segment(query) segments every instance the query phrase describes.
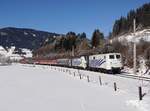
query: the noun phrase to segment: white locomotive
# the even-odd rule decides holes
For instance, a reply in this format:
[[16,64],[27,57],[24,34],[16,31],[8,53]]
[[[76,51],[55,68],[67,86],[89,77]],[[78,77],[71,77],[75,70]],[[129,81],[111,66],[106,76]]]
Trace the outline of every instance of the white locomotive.
[[108,53],[106,54],[101,54],[93,55],[89,56],[89,62],[88,66],[89,68],[94,70],[98,70],[102,72],[116,73],[120,73],[121,70],[123,66],[122,63],[121,54],[119,53]]

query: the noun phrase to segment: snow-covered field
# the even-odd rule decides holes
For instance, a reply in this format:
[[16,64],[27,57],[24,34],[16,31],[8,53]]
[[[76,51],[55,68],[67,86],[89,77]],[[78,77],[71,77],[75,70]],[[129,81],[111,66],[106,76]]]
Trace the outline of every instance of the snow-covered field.
[[[150,107],[150,82],[142,82],[137,80],[118,77],[113,75],[109,75],[86,71],[50,66],[38,66],[28,65],[15,64],[8,66],[0,66],[0,111],[149,111]],[[142,101],[138,101],[138,86],[143,84],[143,93],[146,93]],[[113,84],[115,81],[117,85],[117,91],[114,91]],[[100,85],[99,76],[101,79],[102,85]],[[87,77],[89,77],[89,82],[87,81]],[[80,74],[81,76],[81,81],[80,78]]]

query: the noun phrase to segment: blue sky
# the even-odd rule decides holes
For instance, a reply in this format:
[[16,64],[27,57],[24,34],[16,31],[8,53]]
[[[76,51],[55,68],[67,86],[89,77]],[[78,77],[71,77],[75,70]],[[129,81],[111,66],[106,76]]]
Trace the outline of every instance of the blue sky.
[[134,9],[144,4],[149,2],[149,0],[0,0],[0,28],[7,27],[29,28],[46,31],[59,33],[63,33],[64,34],[70,31],[73,31],[77,33],[85,32],[90,39],[92,35],[92,34],[95,29],[100,29],[106,36],[112,29],[112,27],[115,20],[122,16],[126,15],[129,10]]

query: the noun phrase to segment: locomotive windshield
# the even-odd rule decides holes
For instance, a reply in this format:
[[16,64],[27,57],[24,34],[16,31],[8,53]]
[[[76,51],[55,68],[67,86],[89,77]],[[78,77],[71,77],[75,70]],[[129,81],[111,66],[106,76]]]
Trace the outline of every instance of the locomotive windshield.
[[116,58],[119,59],[120,59],[120,55],[116,55]]
[[114,55],[109,55],[110,60],[111,59],[114,59]]

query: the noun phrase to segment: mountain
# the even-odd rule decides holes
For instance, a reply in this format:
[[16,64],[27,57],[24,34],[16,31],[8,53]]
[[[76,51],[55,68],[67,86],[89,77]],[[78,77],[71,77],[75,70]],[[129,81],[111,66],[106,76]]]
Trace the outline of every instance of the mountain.
[[8,28],[4,28],[0,29],[0,45],[4,47],[8,47],[15,46],[17,48],[22,48],[31,49],[31,50],[39,48],[43,43],[47,37],[51,38],[49,37],[59,36],[59,34],[46,32],[44,31],[40,31],[32,29],[18,28],[10,27],[6,27]]

